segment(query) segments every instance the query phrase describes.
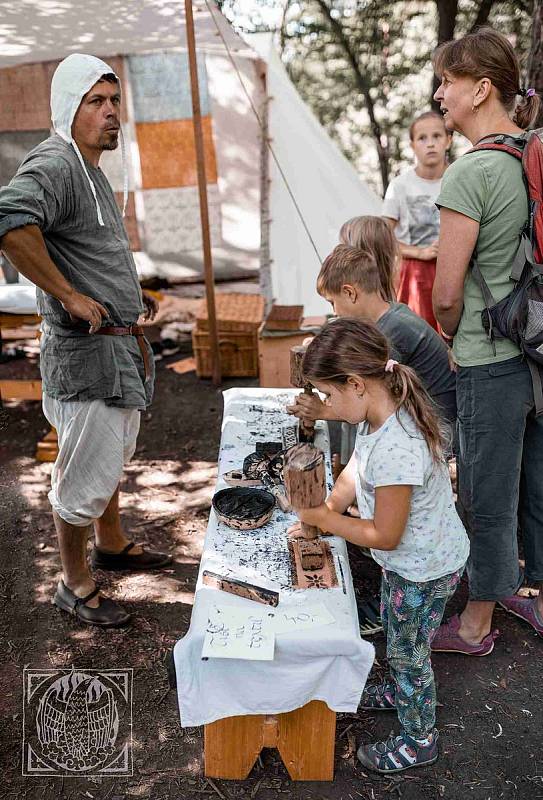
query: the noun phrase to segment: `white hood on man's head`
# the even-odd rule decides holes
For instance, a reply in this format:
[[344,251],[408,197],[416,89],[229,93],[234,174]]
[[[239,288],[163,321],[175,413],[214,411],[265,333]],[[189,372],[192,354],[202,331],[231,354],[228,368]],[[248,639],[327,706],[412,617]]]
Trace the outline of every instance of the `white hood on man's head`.
[[[108,64],[93,55],[75,53],[70,55],[61,62],[56,69],[52,79],[51,88],[51,114],[53,129],[60,137],[73,146],[87,178],[96,204],[98,219],[100,226],[104,224],[94,185],[89,175],[78,147],[72,136],[72,125],[78,109],[83,98],[92,87],[96,83],[106,74],[114,74],[121,86],[119,78]],[[128,181],[124,148],[124,141],[121,128],[121,145],[123,162],[124,182],[124,201],[123,216],[126,209]]]
[[69,56],[60,63],[54,73],[51,85],[51,111],[53,128],[58,135],[70,144],[73,140],[71,130],[74,118],[84,95],[106,74],[115,74],[111,67],[103,61],[91,55],[75,53]]

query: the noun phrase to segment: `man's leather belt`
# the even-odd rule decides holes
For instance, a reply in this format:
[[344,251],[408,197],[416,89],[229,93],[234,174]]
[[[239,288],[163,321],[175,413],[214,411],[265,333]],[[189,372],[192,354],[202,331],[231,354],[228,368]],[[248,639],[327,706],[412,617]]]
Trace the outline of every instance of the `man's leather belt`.
[[131,335],[136,337],[144,365],[145,381],[148,380],[151,374],[149,355],[144,334],[144,328],[139,325],[132,325],[127,327],[117,326],[102,326],[95,334],[118,336],[127,336]]

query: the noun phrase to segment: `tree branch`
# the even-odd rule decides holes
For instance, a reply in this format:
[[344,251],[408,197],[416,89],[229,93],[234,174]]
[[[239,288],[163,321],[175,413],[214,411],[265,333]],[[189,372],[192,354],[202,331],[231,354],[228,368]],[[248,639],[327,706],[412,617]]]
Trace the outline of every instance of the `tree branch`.
[[389,175],[388,152],[382,141],[382,129],[375,115],[375,105],[370,93],[370,84],[361,71],[357,58],[351,46],[350,42],[338,20],[333,17],[330,9],[324,0],[315,0],[324,15],[344,52],[353,72],[356,84],[364,99],[370,122],[371,131],[376,144],[383,187],[383,192],[387,189],[389,181]]
[[477,15],[473,24],[468,33],[472,33],[476,28],[486,24],[489,18],[490,12],[494,4],[494,0],[481,0],[478,10]]

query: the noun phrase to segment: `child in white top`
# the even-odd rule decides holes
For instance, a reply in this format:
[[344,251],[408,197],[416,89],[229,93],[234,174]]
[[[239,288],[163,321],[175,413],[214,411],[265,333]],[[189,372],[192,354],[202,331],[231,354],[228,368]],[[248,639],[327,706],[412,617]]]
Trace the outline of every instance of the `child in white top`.
[[410,125],[409,134],[416,164],[391,181],[385,195],[382,213],[393,231],[398,242],[402,260],[397,291],[398,301],[404,303],[436,329],[438,328],[432,306],[432,291],[435,275],[439,229],[439,212],[435,203],[440,190],[442,177],[447,167],[447,152],[451,144],[451,135],[446,129],[442,116],[431,110],[416,117]]
[[[358,756],[364,767],[388,773],[434,762],[437,758],[437,731],[434,726],[436,698],[429,644],[440,623],[446,602],[458,584],[469,553],[469,541],[455,508],[440,426],[433,404],[413,370],[390,359],[389,341],[373,324],[357,319],[343,318],[330,323],[311,341],[303,361],[304,376],[322,393],[337,416],[359,426],[355,450],[325,504],[313,509],[296,509],[301,520],[354,543],[371,548],[373,557],[382,567],[381,613],[387,640],[387,655],[392,679],[365,690],[361,707],[373,710],[397,710],[402,730],[398,736],[359,748]],[[361,518],[357,520],[343,515],[356,498]],[[288,533],[295,538],[303,535],[298,523]]]

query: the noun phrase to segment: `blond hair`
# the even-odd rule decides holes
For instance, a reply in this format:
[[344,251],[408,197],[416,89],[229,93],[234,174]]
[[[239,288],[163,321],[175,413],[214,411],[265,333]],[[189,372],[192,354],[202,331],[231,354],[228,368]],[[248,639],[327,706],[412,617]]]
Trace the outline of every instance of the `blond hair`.
[[384,371],[390,356],[389,342],[374,324],[360,319],[340,318],[327,324],[309,345],[302,362],[302,371],[308,382],[320,381],[341,386],[347,384],[349,376],[357,376],[381,381],[398,404],[398,410],[403,407],[410,415],[425,441],[435,462],[443,462],[446,442],[434,404],[416,373],[411,368],[401,364],[395,364],[391,372]]
[[399,251],[396,240],[387,222],[380,217],[372,216],[359,216],[351,219],[342,225],[339,234],[340,242],[371,254],[377,265],[379,276],[379,286],[376,290],[385,301],[394,301],[396,297],[394,286],[394,279]]
[[[538,115],[541,99],[535,94],[529,97],[520,86],[520,69],[518,60],[513,47],[506,37],[489,27],[482,27],[459,39],[446,42],[438,47],[432,59],[436,74],[441,77],[445,71],[460,76],[468,76],[476,80],[486,77],[491,80],[499,95],[500,101],[510,115],[513,111],[512,121],[523,129],[528,129]],[[517,96],[522,96],[520,103],[516,103]]]

